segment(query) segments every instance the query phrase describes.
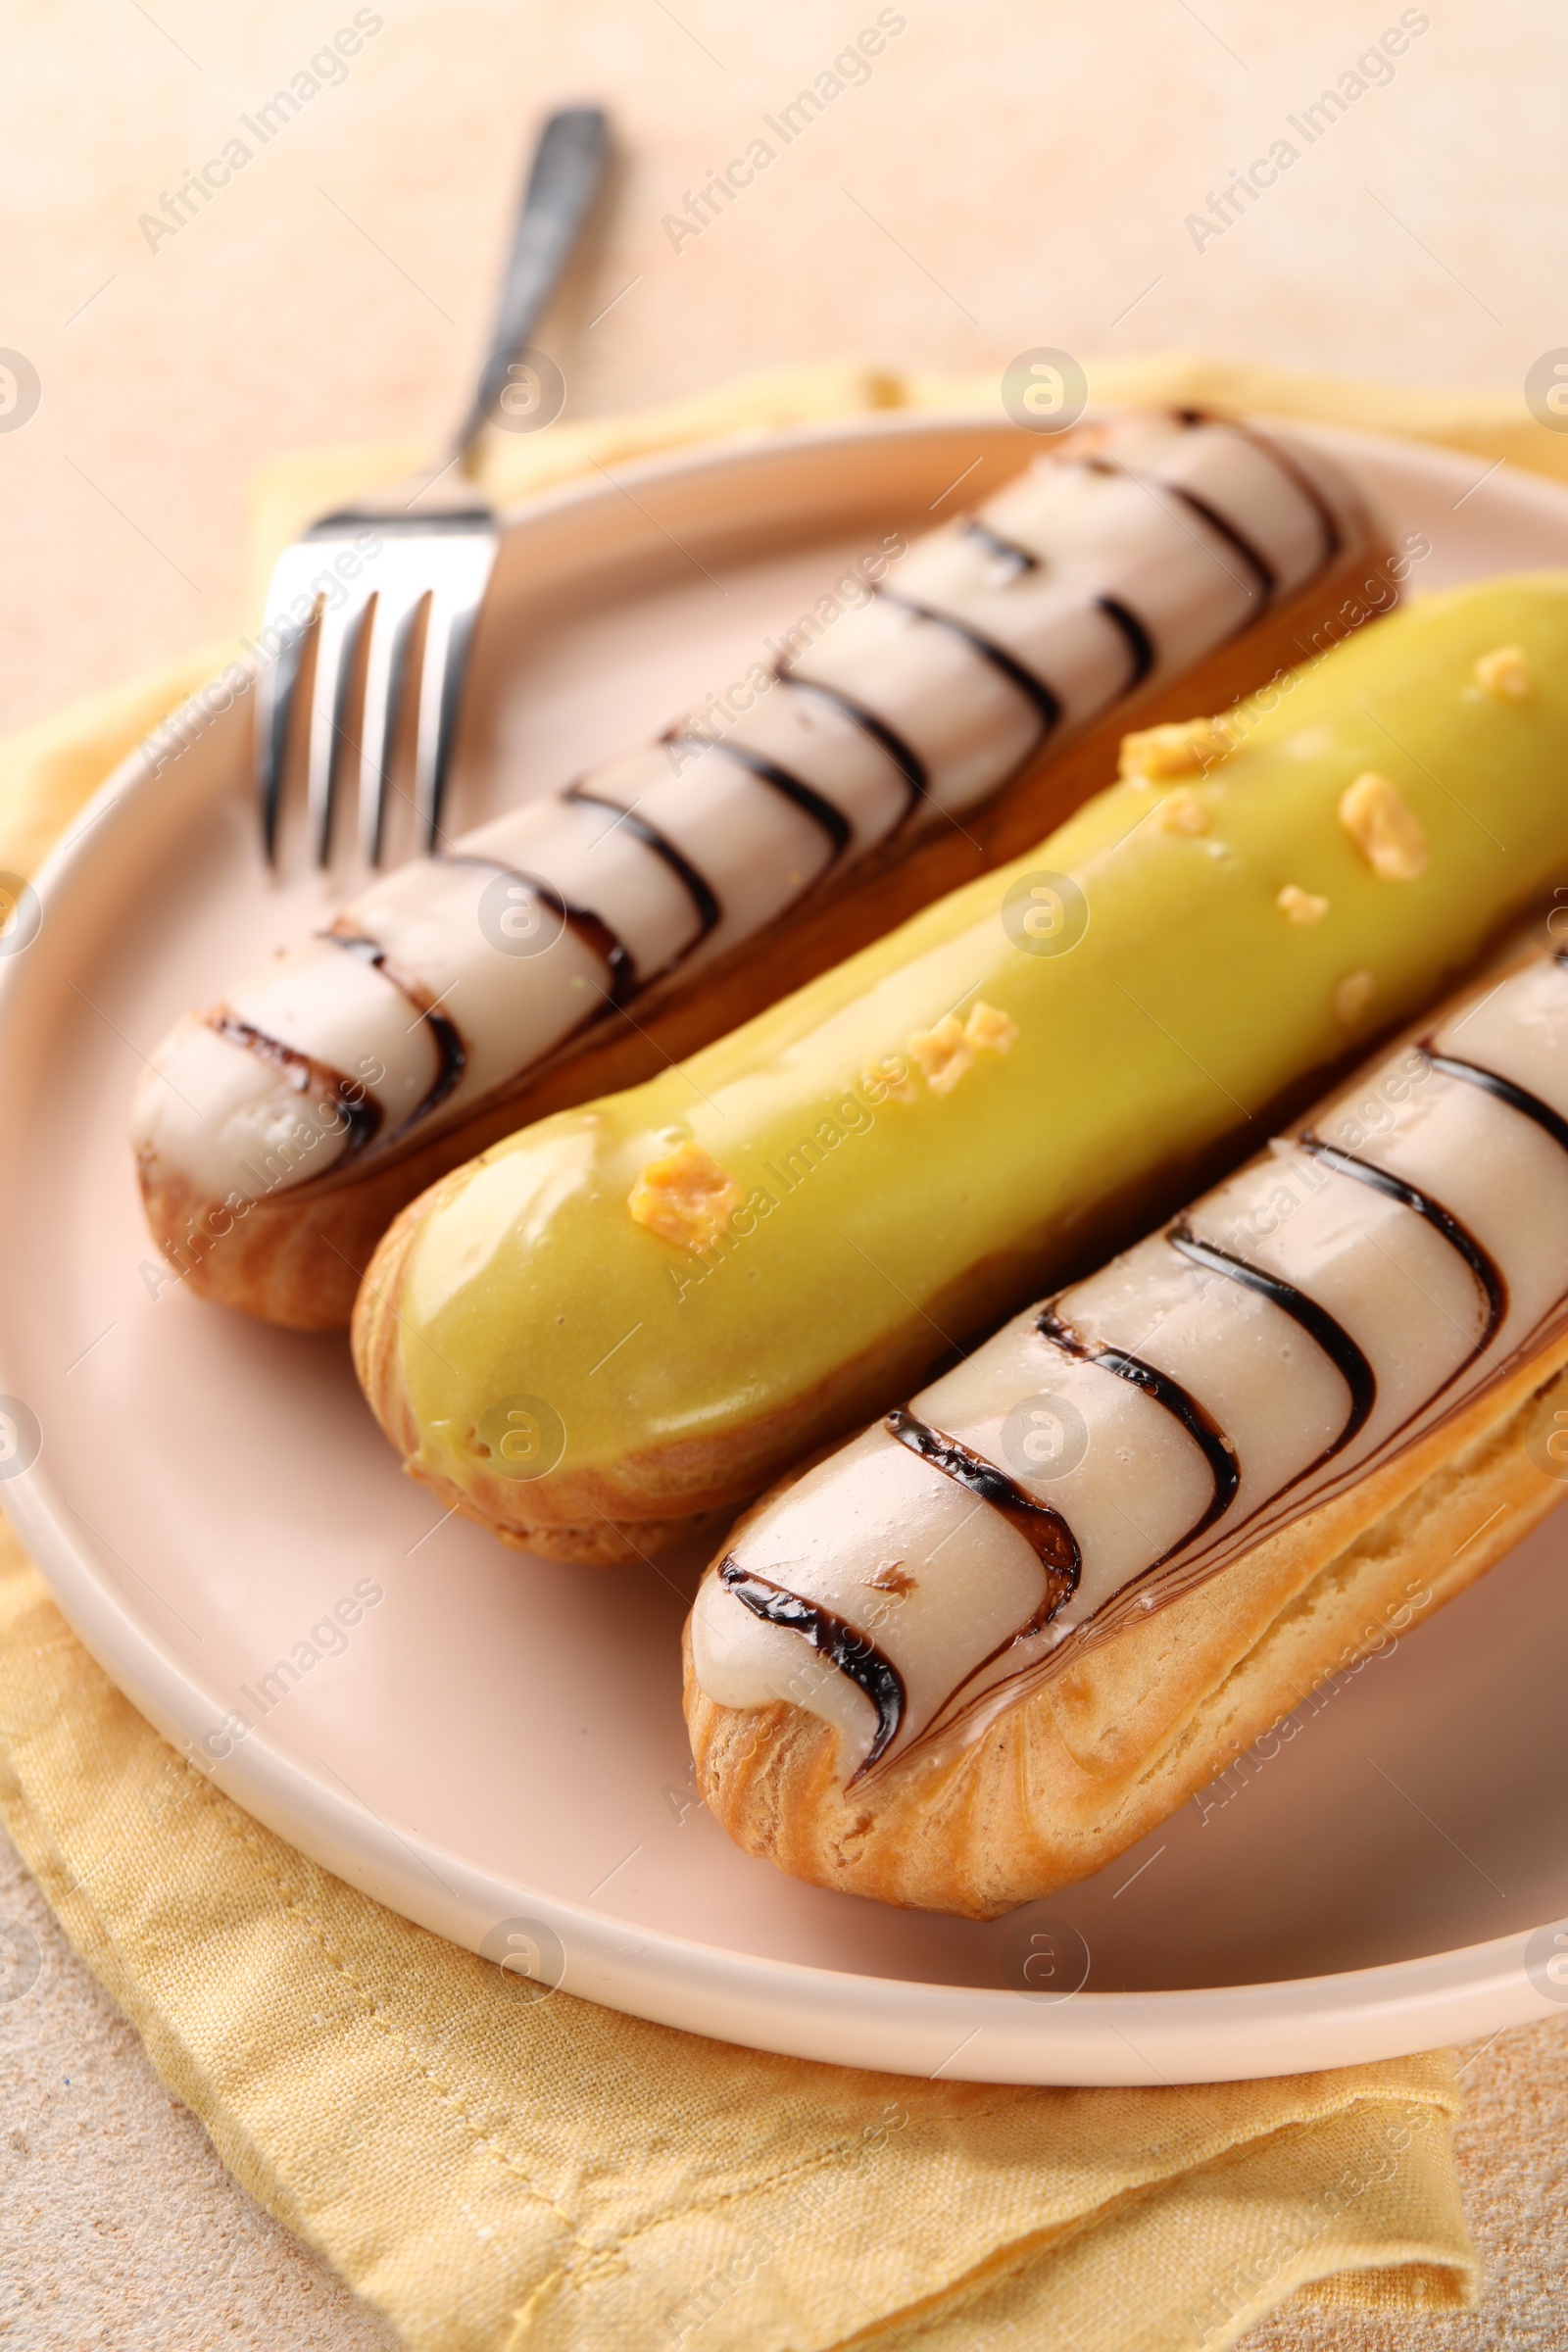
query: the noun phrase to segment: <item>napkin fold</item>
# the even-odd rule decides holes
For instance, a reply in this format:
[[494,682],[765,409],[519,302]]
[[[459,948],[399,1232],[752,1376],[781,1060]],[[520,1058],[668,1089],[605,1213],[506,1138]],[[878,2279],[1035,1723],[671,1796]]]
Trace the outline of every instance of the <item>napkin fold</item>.
[[[1103,2090],[1004,2088],[853,2072],[738,2050],[524,1986],[353,1891],[246,1816],[152,1731],[77,1643],[12,1534],[0,1523],[0,1811],[74,1943],[136,2027],[164,2080],[201,2118],[235,2178],[424,2352],[814,2352],[884,2340],[935,2352],[1218,2352],[1291,2294],[1401,2313],[1452,2310],[1475,2300],[1478,2268],[1460,2209],[1449,2141],[1459,2092],[1446,2053],[1245,2084]],[[491,436],[482,486],[501,501],[657,450],[876,407],[997,405],[998,385],[845,367],[782,371],[633,416],[564,424],[526,440]],[[1171,355],[1089,368],[1094,399],[1201,404],[1399,431],[1474,452],[1478,478],[1502,456],[1568,479],[1568,446],[1504,397],[1362,386]],[[0,744],[0,873],[26,874],[113,764],[232,655],[212,646]],[[270,468],[256,485],[256,576],[314,513],[414,467],[417,451],[318,452]]]

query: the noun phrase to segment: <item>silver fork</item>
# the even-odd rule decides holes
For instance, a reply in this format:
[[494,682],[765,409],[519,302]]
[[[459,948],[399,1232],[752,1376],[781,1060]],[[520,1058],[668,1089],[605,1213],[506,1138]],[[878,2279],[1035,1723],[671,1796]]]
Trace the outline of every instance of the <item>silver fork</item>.
[[[296,696],[313,638],[314,669],[303,752],[308,834],[319,868],[329,862],[335,807],[345,765],[356,675],[364,678],[359,724],[358,789],[361,852],[367,865],[381,863],[390,761],[403,707],[411,691],[417,697],[413,797],[420,842],[428,849],[437,837],[458,710],[473,627],[495,559],[500,530],[494,510],[464,486],[485,425],[527,416],[552,395],[528,350],[529,336],[555,291],[603,182],[609,155],[608,121],[598,108],[557,112],[546,124],[534,154],[501,294],[491,347],[471,404],[441,472],[407,499],[394,492],[322,516],[277,560],[270,588],[265,638],[272,655],[256,680],[255,775],[264,851],[270,866],[276,863]],[[455,473],[456,484],[422,512],[412,511],[424,493]],[[416,682],[409,656],[422,610],[426,622]]]

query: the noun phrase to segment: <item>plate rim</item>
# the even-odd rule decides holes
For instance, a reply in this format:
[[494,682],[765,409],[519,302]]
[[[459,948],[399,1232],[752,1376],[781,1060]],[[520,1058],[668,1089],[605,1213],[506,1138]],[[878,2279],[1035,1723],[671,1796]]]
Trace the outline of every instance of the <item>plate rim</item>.
[[[1013,1991],[877,1976],[743,1952],[632,1923],[503,1881],[424,1836],[398,1831],[362,1801],[342,1797],[256,1730],[220,1758],[188,1727],[205,1721],[211,1740],[227,1712],[135,1617],[74,1531],[43,1459],[4,1490],[4,1510],[76,1636],[118,1688],[196,1770],[310,1859],[413,1922],[473,1950],[500,1926],[534,1919],[561,1936],[570,1954],[559,1988],[662,2025],[780,2055],[956,2081],[1088,2085],[1241,2080],[1399,2056],[1555,2013],[1525,1973],[1529,1928],[1485,1942],[1351,1970],[1247,1984],[1074,1994],[1058,2001]],[[877,410],[753,431],[622,462],[612,481],[570,479],[502,510],[508,529],[612,499],[623,480],[667,482],[869,439],[993,431],[1003,440],[1019,430],[988,408]],[[30,878],[44,910],[65,906],[123,825],[134,825],[159,780],[136,746],[112,769]],[[1262,417],[1342,456],[1429,467],[1456,487],[1470,469],[1470,455],[1437,444],[1291,417]],[[1465,487],[1558,510],[1568,529],[1568,487],[1504,463]],[[26,1022],[26,961],[0,959],[0,1041]],[[0,1390],[7,1387],[7,1332],[0,1314]]]

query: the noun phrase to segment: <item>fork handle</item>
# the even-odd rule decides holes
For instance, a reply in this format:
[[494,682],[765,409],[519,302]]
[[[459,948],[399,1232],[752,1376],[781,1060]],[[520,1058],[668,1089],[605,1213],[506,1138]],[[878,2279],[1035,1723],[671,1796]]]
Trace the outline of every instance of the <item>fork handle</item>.
[[545,124],[532,160],[521,209],[503,282],[490,352],[479,377],[473,405],[455,441],[453,453],[466,470],[501,392],[506,388],[509,368],[526,347],[532,331],[551,299],[604,181],[610,154],[608,122],[604,111],[590,106],[559,110]]

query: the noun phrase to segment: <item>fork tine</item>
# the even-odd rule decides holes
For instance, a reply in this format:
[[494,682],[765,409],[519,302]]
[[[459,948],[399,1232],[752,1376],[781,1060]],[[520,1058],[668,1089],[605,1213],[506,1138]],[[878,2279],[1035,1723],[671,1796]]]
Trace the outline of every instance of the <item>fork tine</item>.
[[254,734],[255,774],[265,857],[269,866],[275,866],[285,760],[293,704],[309,624],[289,623],[283,628],[277,654],[264,665],[257,678]]
[[307,820],[318,868],[328,866],[337,780],[343,764],[339,756],[344,730],[346,697],[353,678],[353,655],[363,623],[364,606],[357,609],[345,598],[335,611],[328,605],[318,612],[307,770]]
[[415,798],[421,847],[430,852],[438,840],[459,710],[478,608],[494,563],[497,540],[487,529],[454,537],[442,552],[441,584],[433,595],[425,632],[419,688],[418,723],[415,774]]
[[433,599],[423,648],[415,780],[415,799],[419,841],[426,851],[434,850],[438,837],[457,709],[474,620],[471,612],[455,614],[439,595]]
[[362,850],[366,864],[378,868],[382,856],[390,763],[407,678],[409,643],[419,609],[430,593],[424,580],[386,565],[365,624],[370,631],[360,737],[359,804]]

